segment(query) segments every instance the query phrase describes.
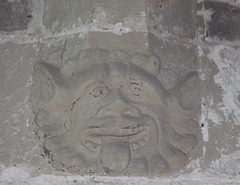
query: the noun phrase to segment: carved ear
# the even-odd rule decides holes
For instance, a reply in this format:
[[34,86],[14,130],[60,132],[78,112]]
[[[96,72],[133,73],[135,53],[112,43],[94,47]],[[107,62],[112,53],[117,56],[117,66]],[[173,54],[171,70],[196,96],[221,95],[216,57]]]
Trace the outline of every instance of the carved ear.
[[51,100],[54,96],[56,92],[57,84],[64,84],[64,82],[61,77],[59,69],[49,64],[43,63],[38,63],[34,66],[33,75],[33,80],[32,93],[32,97],[38,101],[45,102],[47,102]]
[[177,102],[172,101],[172,99],[177,99],[175,100],[179,103],[178,104],[183,110],[197,112],[200,108],[200,84],[197,72],[192,72],[185,77],[179,85],[174,88],[170,90],[170,97],[169,95],[170,102],[168,103],[172,104]]

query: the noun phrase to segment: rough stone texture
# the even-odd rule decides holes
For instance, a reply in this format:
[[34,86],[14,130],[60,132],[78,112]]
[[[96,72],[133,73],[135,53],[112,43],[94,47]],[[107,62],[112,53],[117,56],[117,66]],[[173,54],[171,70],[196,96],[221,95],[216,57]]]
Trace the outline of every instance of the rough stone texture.
[[106,4],[106,0],[95,0],[94,3],[94,10],[91,28],[91,31],[95,31],[112,32],[116,34],[119,34],[131,32],[145,32],[146,30],[146,1],[144,0],[120,0],[122,1],[114,0],[109,0]]
[[148,25],[150,30],[153,30],[161,34],[169,35],[169,34],[173,36],[174,37],[185,37],[193,39],[195,36],[197,29],[197,21],[196,16],[197,6],[197,2],[192,0],[170,0],[172,1],[166,0],[150,0],[148,4]]
[[[206,38],[204,34],[200,34],[193,40],[173,36],[164,30],[160,35],[149,29],[147,34],[140,30],[131,30],[126,34],[139,35],[132,40],[128,37],[122,41],[119,32],[121,25],[117,25],[116,29],[110,29],[109,33],[99,30],[89,33],[90,25],[76,28],[55,35],[47,33],[41,23],[43,11],[39,6],[35,6],[32,13],[33,17],[26,32],[14,32],[0,33],[0,77],[0,180],[0,184],[98,184],[160,184],[236,184],[240,184],[239,174],[240,170],[240,136],[239,132],[240,88],[239,65],[240,51],[239,47],[240,43],[237,39],[230,40],[226,38],[217,42],[209,42],[215,40],[210,37]],[[198,146],[188,154],[190,163],[180,171],[161,178],[150,179],[143,177],[122,177],[80,176],[75,174],[63,172],[49,164],[47,158],[40,155],[40,149],[36,144],[34,137],[34,132],[32,109],[32,104],[28,101],[30,97],[32,84],[32,69],[37,62],[46,62],[54,65],[59,68],[83,49],[100,46],[109,50],[117,49],[117,42],[122,50],[126,44],[126,49],[131,55],[139,51],[148,55],[153,54],[158,55],[161,60],[162,68],[168,67],[174,70],[181,69],[180,81],[188,72],[197,71],[199,75],[200,83],[201,110],[196,117],[196,121],[201,125],[202,137],[198,137]],[[205,21],[205,26],[211,19],[212,11],[204,9],[203,1],[199,0],[195,13]],[[240,0],[214,0],[213,2],[227,3],[237,9],[240,4]],[[33,5],[43,4],[43,0],[32,0]],[[34,27],[38,27],[35,35],[31,33]],[[104,43],[104,37],[111,44]],[[202,30],[208,29],[202,24]],[[39,18],[33,25],[34,18]],[[173,21],[174,25],[182,25]],[[189,27],[188,23],[182,23],[186,24],[185,28]],[[193,33],[191,25],[191,30],[188,34]],[[234,38],[236,38],[235,32],[233,32]],[[110,2],[105,0],[106,5]],[[171,27],[171,21],[168,26]],[[151,33],[147,38],[148,33]]]
[[211,38],[220,40],[225,39],[230,41],[239,40],[240,38],[240,21],[239,23],[240,17],[240,6],[234,6],[227,3],[221,2],[217,2],[208,1],[204,2],[205,9],[206,11],[210,11],[212,12],[211,16],[211,20],[207,23],[207,33],[206,37],[211,37]]
[[239,132],[240,117],[239,113],[240,103],[238,100],[240,90],[239,85],[239,56],[240,58],[239,48],[235,48],[218,44],[216,45],[210,45],[203,48],[203,53],[199,55],[196,63],[196,67],[202,80],[201,84],[202,92],[201,90],[202,104],[202,112],[200,120],[203,132],[203,147],[204,151],[203,153],[204,159],[202,165],[202,169],[212,169],[220,172],[224,174],[230,174],[234,176],[238,174],[240,165],[239,160],[240,156],[239,149]]
[[[34,45],[26,44],[19,45],[12,43],[0,45],[1,54],[0,66],[0,110],[1,114],[0,119],[1,124],[0,127],[0,155],[1,165],[8,167],[14,166],[16,167],[22,164],[33,165],[32,172],[37,174],[37,168],[44,169],[48,162],[42,160],[38,149],[33,140],[33,132],[31,120],[31,106],[29,102],[30,91],[32,82],[32,67],[37,58],[35,52]],[[0,181],[0,183],[4,183]]]
[[28,25],[32,18],[31,5],[32,0],[10,1],[4,0],[0,0],[0,31],[9,31],[26,30],[28,26]]
[[79,27],[90,21],[93,10],[93,0],[70,0],[72,1],[60,0],[56,1],[50,0],[44,0],[44,10],[43,23],[46,27],[49,30],[54,33],[68,30]]
[[66,61],[74,56],[76,56],[82,49],[86,49],[88,45],[86,36],[79,34],[72,34],[67,37],[48,38],[44,39],[36,45],[36,51],[39,61],[49,61],[47,62],[56,66],[60,66]]
[[127,51],[131,55],[137,52],[136,51],[143,53],[149,53],[148,47],[147,42],[148,44],[148,40],[147,33],[139,33],[133,32],[127,33],[120,35],[112,33],[100,32],[90,32],[88,36],[88,41],[90,49],[91,48],[101,48],[110,50],[119,49]]
[[195,45],[191,43],[176,43],[174,40],[170,39],[159,39],[156,35],[152,34],[148,34],[148,41],[149,47],[148,47],[151,52],[157,55],[158,55],[161,60],[162,70],[166,69],[170,69],[168,72],[170,76],[169,77],[164,83],[167,87],[168,88],[170,88],[175,85],[190,71],[194,71],[195,69],[195,62],[197,54],[197,50]]

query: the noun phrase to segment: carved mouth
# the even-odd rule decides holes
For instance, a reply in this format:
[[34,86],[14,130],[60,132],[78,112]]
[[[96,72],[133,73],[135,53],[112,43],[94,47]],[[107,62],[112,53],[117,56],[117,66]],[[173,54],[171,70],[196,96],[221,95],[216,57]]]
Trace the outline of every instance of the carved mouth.
[[82,130],[84,130],[81,135],[80,138],[81,143],[90,150],[92,151],[96,151],[100,150],[102,142],[101,139],[104,138],[110,138],[118,140],[119,139],[128,141],[129,143],[130,150],[134,150],[144,146],[149,142],[150,138],[150,133],[149,135],[150,130],[149,126],[138,126],[136,127],[126,127],[122,128],[116,127],[111,128],[97,127],[89,127]]

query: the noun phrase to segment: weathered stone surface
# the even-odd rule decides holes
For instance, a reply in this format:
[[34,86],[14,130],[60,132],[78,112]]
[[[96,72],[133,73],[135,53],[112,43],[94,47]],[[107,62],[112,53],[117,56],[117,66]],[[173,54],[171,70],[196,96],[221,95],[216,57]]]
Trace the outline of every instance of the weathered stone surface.
[[109,50],[119,49],[128,51],[129,54],[133,54],[137,51],[143,53],[148,53],[148,44],[147,46],[148,41],[148,37],[147,33],[144,33],[132,32],[119,35],[113,33],[99,32],[90,32],[87,39],[89,44],[90,48],[101,48]]
[[122,50],[115,50],[111,51],[100,49],[89,49],[80,52],[78,56],[64,64],[60,69],[46,63],[39,63],[34,67],[32,97],[32,101],[35,115],[36,137],[42,149],[43,154],[49,158],[53,166],[82,174],[96,173],[100,175],[106,174],[111,175],[140,175],[160,176],[172,170],[183,168],[188,162],[188,155],[197,145],[197,138],[200,128],[198,123],[193,120],[200,108],[199,83],[197,72],[190,73],[171,90],[167,91],[160,81],[161,63],[157,56],[140,53],[131,56]]
[[148,3],[148,26],[150,30],[155,30],[161,34],[169,35],[169,34],[175,37],[181,37],[194,38],[195,36],[196,31],[197,27],[196,14],[197,1],[189,0],[149,0]]
[[31,0],[11,1],[4,0],[0,0],[0,31],[10,31],[23,30],[27,29],[27,27],[32,18],[31,9]]
[[[201,36],[192,40],[183,39],[175,35],[163,35],[168,32],[162,32],[162,37],[152,36],[147,37],[142,31],[137,29],[133,32],[125,34],[120,31],[122,24],[116,24],[116,29],[106,31],[98,30],[90,33],[85,41],[83,37],[88,29],[82,34],[82,29],[75,29],[54,35],[44,32],[40,35],[28,35],[38,22],[33,23],[35,15],[39,16],[39,22],[41,22],[42,9],[36,4],[42,4],[43,0],[33,0],[33,19],[30,23],[28,31],[0,34],[0,166],[0,184],[97,184],[110,184],[114,185],[133,184],[143,185],[150,184],[156,185],[163,184],[193,184],[197,185],[208,184],[218,185],[223,184],[240,184],[240,135],[239,131],[240,119],[240,70],[240,51],[239,47],[229,45],[238,40],[224,38],[219,42],[204,42],[205,38]],[[116,174],[121,173],[121,169],[126,168],[128,160],[130,160],[126,173],[127,177],[82,176],[78,174],[63,172],[62,168],[53,168],[51,163],[58,167],[62,165],[59,161],[67,162],[62,158],[69,155],[72,148],[65,147],[52,154],[52,158],[42,157],[34,139],[34,133],[39,129],[39,135],[55,131],[62,128],[55,129],[55,124],[50,124],[41,130],[39,126],[33,124],[32,105],[30,101],[32,86],[33,67],[38,62],[46,62],[65,72],[60,75],[72,83],[75,89],[71,88],[73,95],[76,89],[81,89],[69,74],[73,74],[75,80],[78,72],[87,70],[77,68],[74,74],[68,68],[62,69],[76,59],[78,51],[87,48],[96,48],[97,46],[108,50],[121,49],[127,51],[130,60],[135,52],[141,52],[133,57],[132,64],[143,60],[151,53],[158,55],[162,63],[156,67],[143,63],[141,67],[148,69],[156,76],[160,66],[159,80],[167,92],[177,92],[176,88],[170,89],[181,84],[181,80],[191,71],[197,70],[200,80],[201,111],[194,117],[197,122],[187,122],[187,126],[200,123],[202,133],[197,134],[198,144],[196,148],[187,154],[190,163],[179,171],[175,170],[166,177],[149,179],[145,175],[149,173],[155,175],[163,174],[165,168],[161,167],[165,163],[156,163],[166,158],[160,156],[164,150],[159,151],[160,155],[154,154],[146,160],[146,154],[135,159],[132,154],[128,142],[105,139],[101,141],[101,149],[100,156],[93,152],[87,156],[96,156],[102,161],[96,164],[83,162],[84,154],[74,155],[68,163],[70,168],[82,174],[88,165],[94,174],[94,166],[100,171],[114,169]],[[49,80],[39,78],[40,83],[48,82],[48,92],[40,94],[47,100],[55,92],[59,92],[51,88],[51,84],[55,84],[50,72],[42,70],[49,75]],[[199,6],[197,14],[203,17],[207,23],[214,13],[211,8],[207,9]],[[75,103],[69,117],[78,117],[78,111],[88,107],[82,106],[84,97]],[[166,142],[171,137],[171,144],[182,139],[168,133],[172,126],[171,122],[169,127],[160,138],[164,137]],[[213,2],[225,2],[235,7],[239,7],[240,0],[214,0]],[[116,77],[122,74],[118,71],[124,71],[110,61],[106,66],[110,66],[115,72]],[[143,110],[142,103],[128,99],[128,103],[141,106],[141,113],[145,112],[149,106]],[[57,109],[62,110],[60,106],[55,104],[54,108],[50,108],[40,113],[45,117],[46,111]],[[109,0],[105,0],[106,7],[109,13],[111,8]],[[175,143],[173,147],[190,147],[185,142],[180,146]],[[44,146],[54,147],[54,142],[45,142]],[[208,36],[207,41],[215,41],[216,36]],[[92,112],[104,101],[92,107]],[[70,128],[71,124],[65,124],[67,129],[74,133]],[[180,132],[185,131],[185,125],[179,128]],[[147,88],[147,92],[151,87],[152,77]],[[79,96],[88,92],[79,90]],[[8,2],[20,2],[20,0],[8,0]],[[116,2],[124,4],[128,2],[120,0]],[[100,75],[101,69],[97,68],[96,73]],[[188,106],[180,101],[181,107]],[[142,92],[146,90],[145,86],[141,86]],[[115,102],[113,94],[110,102]],[[60,137],[58,141],[64,141],[64,137]],[[150,94],[147,101],[151,100],[152,94]],[[102,57],[93,57],[92,61]],[[198,129],[188,128],[193,132]],[[131,174],[140,175],[132,178]],[[200,4],[202,5],[205,1],[199,0]],[[47,102],[44,106],[53,105]],[[48,150],[44,150],[48,154],[52,153]],[[154,104],[160,99],[155,98]],[[76,126],[80,123],[75,119]],[[97,25],[102,25],[100,19]],[[125,105],[119,100],[119,105]],[[70,93],[66,87],[66,94]],[[160,109],[153,107],[154,111]],[[178,78],[173,78],[176,73]],[[163,129],[168,124],[163,124]],[[28,42],[36,44],[25,44]],[[127,62],[121,65],[126,66]],[[127,94],[123,93],[122,98]],[[115,13],[118,8],[114,8]],[[104,73],[105,77],[109,73]],[[109,170],[109,174],[114,174]],[[114,76],[111,72],[109,75]]]
[[90,22],[90,20],[93,10],[93,0],[73,0],[69,1],[63,0],[44,0],[44,12],[43,23],[46,27],[49,30],[53,32],[53,33],[80,27],[84,25],[85,23]]
[[[33,128],[31,125],[31,114],[32,110],[29,102],[29,98],[31,94],[32,74],[32,69],[33,63],[37,61],[37,57],[35,54],[35,50],[33,45],[25,44],[20,45],[12,43],[2,44],[0,46],[1,55],[0,60],[0,156],[1,166],[4,165],[7,167],[18,166],[23,164],[34,165],[32,172],[37,174],[37,169],[41,168],[44,172],[44,168],[47,167],[47,161],[40,156],[32,135]],[[0,178],[0,183],[7,184],[2,182],[1,183],[2,178]]]
[[200,122],[202,127],[204,145],[203,146],[204,152],[204,159],[201,167],[205,170],[210,169],[234,177],[240,172],[240,164],[239,160],[240,156],[239,148],[240,144],[239,134],[240,116],[239,112],[240,108],[240,102],[238,101],[238,97],[240,90],[240,82],[239,78],[240,70],[240,65],[239,61],[240,55],[240,49],[219,44],[215,45],[211,45],[202,50],[203,54],[198,58],[196,63],[197,70],[201,79],[201,94],[202,110]]
[[221,2],[206,1],[204,4],[206,10],[212,11],[211,20],[212,21],[207,22],[207,31],[206,36],[214,39],[218,39],[220,40],[225,39],[230,41],[239,40],[240,40],[240,7],[238,6],[234,6],[227,3]]
[[119,34],[131,32],[145,32],[147,31],[146,20],[146,1],[144,0],[120,0],[122,1],[116,0],[97,0],[95,1],[94,2],[94,10],[92,22],[91,27],[91,31],[93,31],[114,32],[115,34]]
[[195,69],[194,63],[196,59],[197,53],[196,46],[190,43],[177,43],[173,40],[169,40],[159,39],[156,35],[152,34],[148,34],[148,40],[149,50],[153,52],[154,54],[158,55],[162,62],[161,61],[162,67],[162,71],[161,75],[165,76],[164,81],[162,81],[166,88],[170,88],[174,86],[190,71],[194,71]]
[[88,45],[87,40],[88,39],[80,34],[82,33],[78,33],[76,34],[72,34],[67,37],[52,38],[48,38],[41,41],[43,42],[38,43],[36,47],[37,49],[37,55],[40,61],[49,61],[47,62],[56,66],[60,66],[66,61],[73,56],[76,56],[79,51],[85,49],[86,49],[87,45]]

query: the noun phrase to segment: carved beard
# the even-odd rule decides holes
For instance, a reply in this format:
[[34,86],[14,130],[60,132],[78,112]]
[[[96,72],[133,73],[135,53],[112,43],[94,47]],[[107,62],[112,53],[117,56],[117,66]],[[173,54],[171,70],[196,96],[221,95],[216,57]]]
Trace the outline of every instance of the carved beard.
[[91,173],[119,175],[123,174],[140,175],[160,175],[167,172],[171,169],[177,169],[182,168],[186,165],[188,160],[187,155],[197,144],[198,123],[193,120],[200,107],[198,78],[196,73],[191,73],[184,78],[178,85],[168,91],[163,87],[158,79],[147,71],[132,63],[125,64],[121,62],[104,63],[94,64],[82,70],[75,72],[67,81],[61,74],[59,69],[46,63],[40,63],[35,66],[34,71],[34,79],[32,93],[32,99],[35,115],[35,123],[37,127],[36,135],[45,155],[49,157],[51,164],[56,167],[83,174]]

